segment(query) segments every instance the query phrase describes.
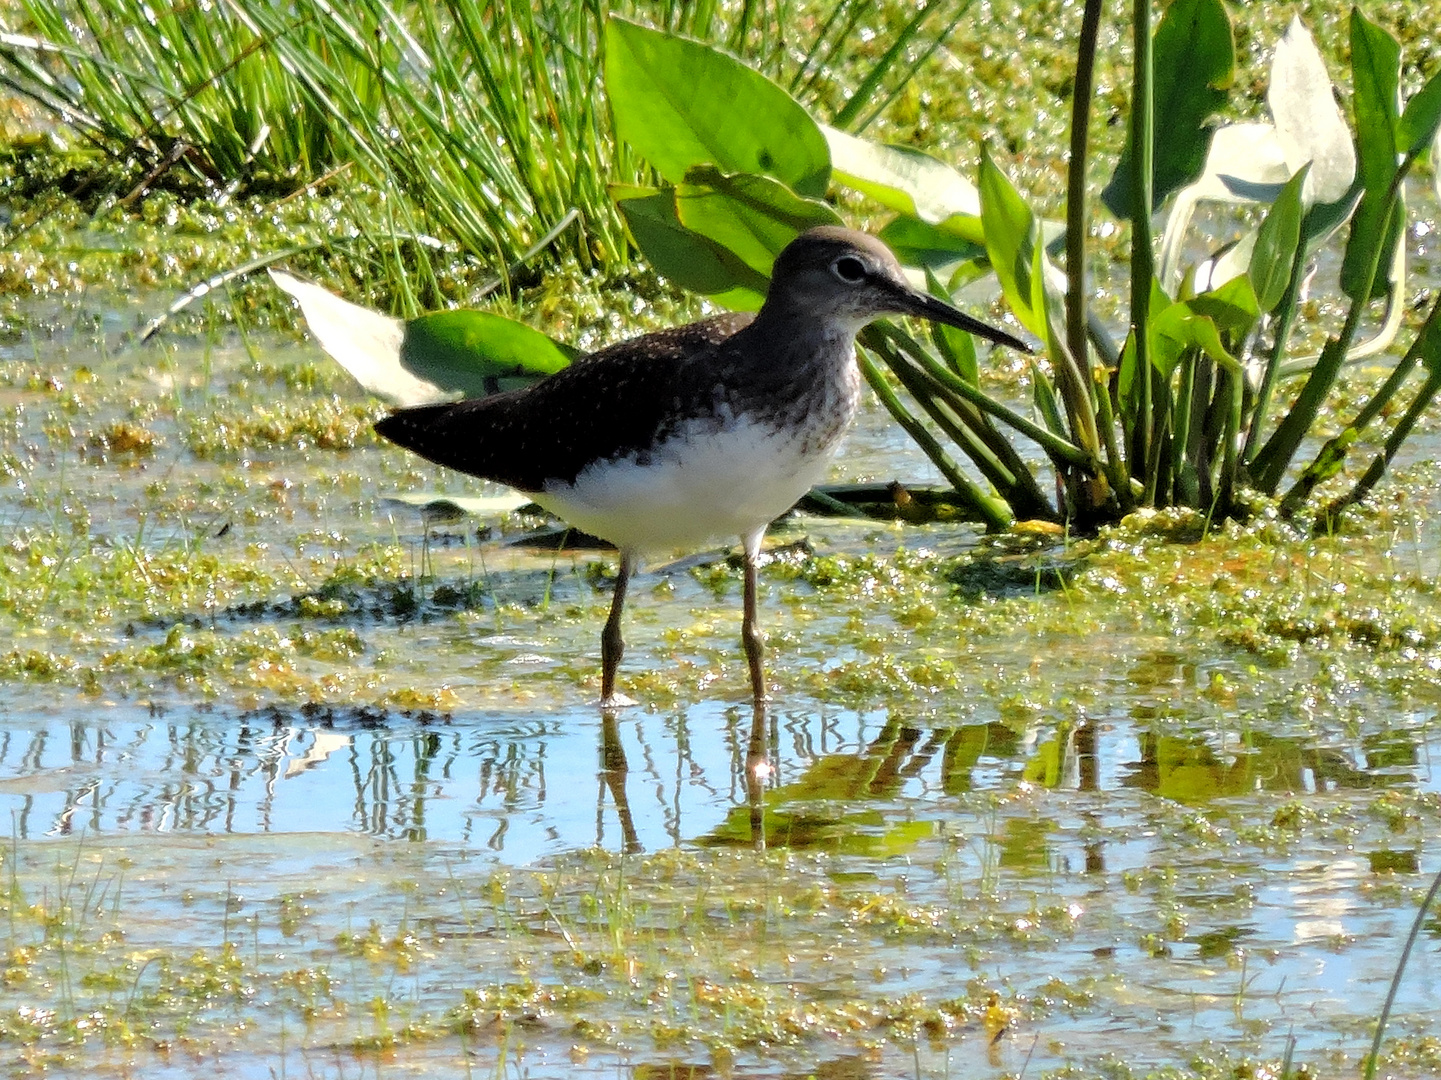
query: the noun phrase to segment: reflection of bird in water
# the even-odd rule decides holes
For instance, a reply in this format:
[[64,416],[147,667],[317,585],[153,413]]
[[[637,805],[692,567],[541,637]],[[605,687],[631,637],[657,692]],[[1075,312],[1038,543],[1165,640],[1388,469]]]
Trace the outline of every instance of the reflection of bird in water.
[[740,537],[745,567],[743,638],[755,701],[766,699],[762,639],[756,616],[756,567],[763,529],[822,478],[857,407],[860,379],[854,356],[855,336],[865,325],[887,314],[924,317],[1024,350],[1025,344],[910,286],[889,249],[867,235],[828,227],[810,230],[793,241],[776,259],[769,294],[758,315],[722,315],[610,346],[530,387],[480,399],[399,410],[375,425],[381,435],[433,461],[517,488],[569,523],[620,548],[620,564],[611,611],[602,636],[602,703],[620,704],[614,683],[623,648],[620,624],[627,584],[641,553],[701,545],[721,536]]
[[[618,817],[622,836],[622,851],[630,854],[643,850],[635,824],[628,796],[627,784],[629,772],[627,756],[620,738],[616,711],[603,710],[601,720],[600,771],[602,785],[601,800],[603,804],[605,792],[609,792]],[[765,788],[774,774],[768,755],[769,731],[767,727],[768,713],[764,703],[754,703],[752,713],[752,724],[744,757],[746,808],[750,828],[749,843],[755,850],[764,850],[766,846],[764,807]],[[604,805],[597,807],[596,847],[604,847]]]

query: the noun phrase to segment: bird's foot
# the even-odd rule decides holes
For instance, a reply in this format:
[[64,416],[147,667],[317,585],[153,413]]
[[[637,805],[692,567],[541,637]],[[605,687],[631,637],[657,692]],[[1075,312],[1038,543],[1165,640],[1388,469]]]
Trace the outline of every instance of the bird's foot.
[[636,700],[620,692],[613,692],[608,696],[601,699],[599,703],[601,709],[605,711],[615,710],[634,706],[638,704]]

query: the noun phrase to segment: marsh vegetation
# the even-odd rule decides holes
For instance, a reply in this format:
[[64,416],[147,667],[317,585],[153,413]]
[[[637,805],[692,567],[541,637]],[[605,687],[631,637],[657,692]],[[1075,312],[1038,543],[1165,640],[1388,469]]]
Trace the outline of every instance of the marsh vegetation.
[[[256,113],[295,124],[263,145],[207,94],[190,95],[239,136],[229,151],[187,118],[188,152],[164,169],[141,133],[182,111],[147,83],[149,113],[11,139],[5,179],[11,209],[0,283],[0,794],[11,828],[0,856],[0,1069],[11,1075],[444,1076],[1351,1076],[1362,1067],[1403,943],[1438,865],[1441,528],[1433,416],[1426,412],[1383,483],[1326,529],[1253,495],[1242,521],[1183,507],[1137,512],[1088,536],[1041,524],[989,534],[980,523],[798,516],[776,526],[763,575],[777,703],[755,730],[734,616],[741,572],[722,551],[651,568],[632,585],[630,688],[643,707],[600,717],[594,635],[608,605],[609,554],[556,547],[553,524],[515,509],[428,518],[396,497],[490,498],[501,494],[382,446],[368,426],[383,410],[298,333],[287,302],[258,277],[210,291],[143,345],[138,333],[194,282],[281,251],[349,297],[392,308],[483,302],[577,345],[599,344],[703,310],[629,251],[618,217],[571,232],[483,298],[482,289],[546,233],[545,203],[505,202],[515,247],[475,242],[351,142],[384,132],[301,130],[328,118],[283,104],[282,65],[250,77],[276,91]],[[921,144],[969,172],[977,133],[1045,215],[1061,209],[1072,8],[1027,4],[909,12],[854,3],[825,18],[792,10],[826,44],[801,63],[748,8],[688,6],[657,21],[727,43],[830,118],[885,105],[866,131]],[[1400,983],[1378,1068],[1395,1076],[1441,1072],[1434,1020],[1441,980],[1433,913]],[[944,488],[937,464],[871,402],[833,479]],[[1262,4],[1237,19],[1238,89],[1228,120],[1260,117],[1270,50],[1291,13]],[[1307,447],[1340,433],[1392,370],[1386,356],[1343,369]],[[1436,207],[1424,161],[1411,187],[1411,279],[1434,291]],[[1421,17],[1397,4],[1368,13],[1403,39],[1408,95],[1436,70]],[[981,368],[986,393],[1027,411],[1036,371]],[[1113,48],[1097,68],[1098,101],[1122,119],[1130,74]],[[1315,11],[1309,23],[1339,85],[1347,31],[1337,12]],[[1325,300],[1297,308],[1297,336],[1318,345],[1343,315]],[[445,37],[419,21],[405,65],[432,58],[435,94],[455,93],[431,53]],[[229,23],[235,71],[276,56]],[[1255,224],[1249,211],[1206,218],[1208,244]],[[417,184],[425,175],[436,133],[406,129]],[[1096,154],[1119,154],[1125,129],[1096,120]],[[1097,281],[1124,238],[1098,225]],[[882,67],[881,45],[905,33],[901,59]],[[183,98],[203,76],[166,71]],[[757,738],[769,771],[751,784]]]

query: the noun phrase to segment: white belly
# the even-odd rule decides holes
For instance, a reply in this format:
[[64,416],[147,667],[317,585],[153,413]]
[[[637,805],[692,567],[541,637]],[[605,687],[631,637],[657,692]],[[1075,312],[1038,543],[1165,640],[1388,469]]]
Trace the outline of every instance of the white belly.
[[575,527],[609,541],[630,552],[665,551],[750,534],[783,513],[824,476],[839,439],[819,448],[798,432],[784,432],[741,418],[722,431],[709,431],[699,424],[651,450],[642,465],[636,456],[595,464],[580,473],[573,484],[554,484],[534,496],[537,503]]

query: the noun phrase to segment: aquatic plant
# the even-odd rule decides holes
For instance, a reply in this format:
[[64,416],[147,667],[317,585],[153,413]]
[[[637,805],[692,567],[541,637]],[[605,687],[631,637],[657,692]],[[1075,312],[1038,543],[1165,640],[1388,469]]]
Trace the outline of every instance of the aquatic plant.
[[[927,155],[865,141],[817,122],[777,87],[714,49],[613,18],[608,28],[607,79],[618,132],[658,169],[660,186],[616,191],[639,246],[664,274],[733,306],[755,306],[776,252],[800,229],[838,219],[823,197],[831,181],[866,194],[897,214],[880,234],[944,296],[992,272],[1017,320],[1041,341],[1046,359],[1032,371],[1034,420],[1015,411],[981,387],[974,345],[953,331],[936,332],[929,346],[897,327],[874,327],[863,335],[862,369],[881,398],[988,526],[1036,516],[1093,526],[1143,506],[1187,505],[1217,519],[1244,513],[1246,488],[1281,497],[1283,512],[1297,513],[1320,484],[1336,476],[1362,430],[1383,415],[1418,367],[1427,373],[1366,473],[1325,509],[1333,515],[1369,491],[1441,386],[1441,337],[1435,304],[1391,375],[1297,477],[1290,470],[1347,361],[1385,347],[1396,320],[1363,347],[1356,336],[1378,298],[1395,314],[1404,306],[1404,182],[1441,127],[1441,74],[1400,105],[1400,49],[1392,36],[1354,9],[1350,20],[1355,149],[1309,33],[1296,21],[1276,51],[1270,100],[1276,124],[1211,128],[1235,70],[1231,22],[1219,0],[1176,0],[1152,32],[1149,2],[1134,7],[1132,115],[1128,140],[1102,197],[1114,217],[1131,223],[1129,328],[1123,343],[1087,311],[1087,139],[1100,4],[1088,3],[1078,57],[1066,224],[1058,241],[983,147],[976,185]],[[1343,323],[1316,358],[1292,358],[1292,330],[1316,250],[1344,224],[1348,231],[1340,285],[1350,303]],[[1196,201],[1215,198],[1267,208],[1258,227],[1194,265],[1181,265],[1182,238]],[[957,468],[946,446],[888,386],[875,361],[883,361],[941,433],[982,475],[980,484]],[[1062,496],[1050,501],[1011,440],[1027,438],[1051,461]],[[1175,207],[1158,265],[1151,219],[1169,200]],[[1067,275],[1051,262],[1051,251],[1065,245]],[[744,124],[723,123],[733,109],[747,116]],[[1301,381],[1289,402],[1278,391]]]
[[[1088,309],[1085,268],[1093,246],[1086,175],[1101,7],[1086,5],[1076,52],[1065,224],[1044,221],[984,147],[974,183],[937,158],[860,137],[966,12],[919,8],[858,62],[843,43],[865,15],[864,0],[814,10],[815,41],[799,58],[786,55],[781,19],[761,18],[756,5],[662,5],[656,31],[568,0],[532,5],[455,0],[402,15],[381,0],[346,7],[306,0],[283,10],[249,0],[155,12],[124,0],[89,6],[77,21],[65,0],[29,0],[27,34],[0,34],[0,78],[53,109],[109,154],[144,167],[127,199],[182,165],[220,196],[267,176],[311,184],[346,166],[386,198],[355,207],[352,224],[406,315],[448,300],[435,268],[436,249],[458,250],[506,284],[546,245],[561,245],[581,267],[623,265],[634,243],[664,277],[731,307],[757,305],[774,256],[800,228],[839,219],[826,197],[841,187],[848,207],[878,206],[893,214],[881,235],[946,295],[993,273],[1010,308],[1045,349],[1030,371],[1031,409],[1019,409],[985,387],[971,341],[944,329],[925,342],[895,326],[869,330],[861,367],[885,406],[939,468],[971,515],[995,528],[1029,517],[1093,526],[1141,506],[1191,506],[1214,520],[1245,513],[1251,489],[1298,513],[1384,419],[1392,425],[1362,474],[1321,509],[1327,520],[1370,492],[1441,386],[1434,306],[1385,381],[1302,470],[1295,467],[1348,363],[1385,349],[1404,320],[1404,183],[1441,121],[1441,89],[1434,78],[1402,105],[1399,44],[1357,9],[1349,18],[1354,137],[1339,114],[1320,54],[1299,22],[1278,42],[1268,98],[1274,122],[1212,126],[1227,105],[1235,71],[1232,18],[1217,0],[1176,0],[1153,30],[1149,3],[1133,7],[1131,125],[1101,200],[1115,220],[1130,223],[1130,300],[1122,331]],[[1329,236],[1344,229],[1344,316],[1318,357],[1296,356],[1309,267]],[[1210,199],[1241,205],[1258,223],[1235,243],[1186,263],[1193,208]],[[754,59],[756,69],[680,33],[720,41]],[[1051,464],[1061,493],[1037,475],[1027,442]],[[1360,341],[1379,300],[1386,305],[1379,330]],[[162,63],[180,40],[190,43],[183,65]],[[1168,207],[1167,228],[1158,245],[1151,221]]]
[[[401,10],[382,0],[340,5],[308,0],[278,7],[262,0],[152,6],[133,0],[26,0],[20,25],[0,16],[0,83],[46,108],[100,152],[80,174],[81,187],[129,203],[160,183],[223,200],[245,190],[294,191],[343,176],[341,191],[363,181],[389,193],[380,213],[356,200],[350,222],[392,283],[401,308],[413,315],[443,298],[433,263],[437,248],[457,249],[496,272],[495,285],[507,283],[540,248],[553,244],[585,267],[623,267],[632,251],[608,185],[643,182],[650,172],[611,132],[605,96],[598,93],[607,5],[593,1],[453,0]],[[873,4],[868,0],[835,2],[805,56],[794,60],[785,49],[786,4],[773,13],[752,1],[735,6],[669,3],[645,8],[662,26],[736,47],[801,93],[839,98],[839,109],[867,123],[945,39],[968,5],[946,13],[929,4],[910,14],[882,56],[864,66],[849,97],[833,92],[828,68]],[[119,166],[107,177],[94,167],[96,157]]]
[[[347,147],[336,121],[304,89],[272,47],[280,27],[263,28],[243,7],[226,4],[151,5],[134,0],[73,4],[38,0],[21,6],[26,22],[17,33],[7,25],[0,35],[0,83],[54,113],[90,145],[127,166],[125,198],[133,200],[171,171],[185,174],[204,192],[228,197],[245,184],[294,189],[346,162]],[[343,55],[330,55],[336,78],[350,82],[358,99],[375,106],[378,85]],[[314,49],[324,45],[305,16],[291,14],[282,32]]]

